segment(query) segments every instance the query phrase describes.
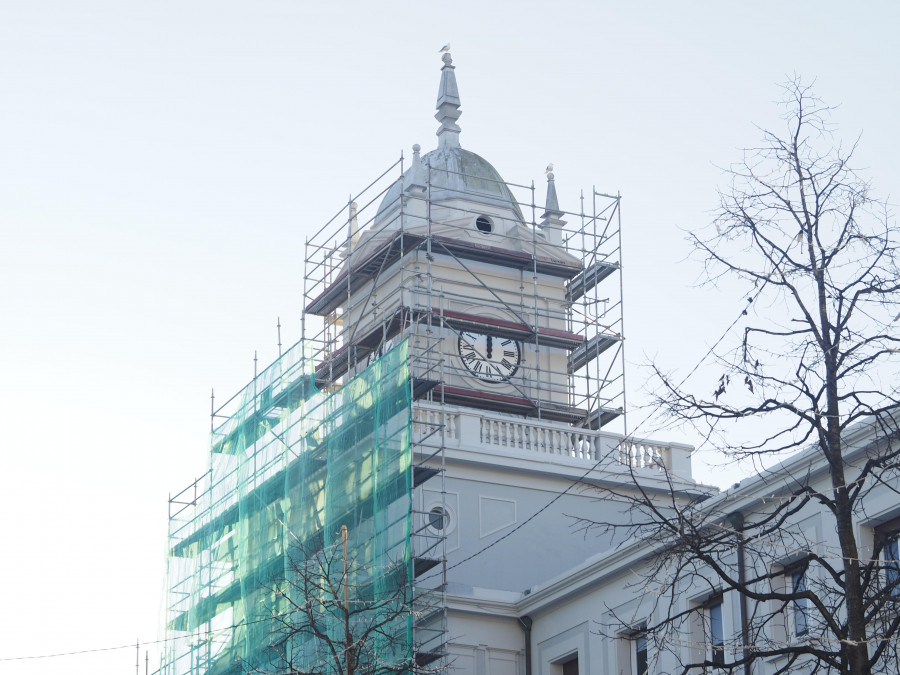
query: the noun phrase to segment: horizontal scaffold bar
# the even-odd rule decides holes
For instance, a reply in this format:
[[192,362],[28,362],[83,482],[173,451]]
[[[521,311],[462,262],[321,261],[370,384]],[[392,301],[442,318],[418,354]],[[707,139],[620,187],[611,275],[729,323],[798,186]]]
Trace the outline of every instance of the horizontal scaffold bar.
[[[378,275],[379,271],[386,268],[407,253],[423,244],[428,237],[399,230],[394,236],[358,262],[352,262],[316,297],[306,306],[305,311],[310,314],[325,316],[332,312],[344,302],[348,295]],[[478,261],[523,270],[533,270],[538,273],[569,279],[578,275],[582,270],[581,264],[546,256],[542,256],[440,235],[432,235],[432,255],[445,254],[468,260]]]

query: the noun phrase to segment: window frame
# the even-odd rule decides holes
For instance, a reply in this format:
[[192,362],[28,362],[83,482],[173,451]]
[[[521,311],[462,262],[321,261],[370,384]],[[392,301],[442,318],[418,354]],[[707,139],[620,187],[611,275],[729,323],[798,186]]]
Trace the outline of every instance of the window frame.
[[691,660],[698,663],[705,662],[711,664],[703,669],[718,670],[726,665],[726,607],[725,598],[726,592],[722,589],[717,589],[704,596],[697,597],[690,601],[691,607],[690,633],[692,642],[691,651]]
[[[709,637],[709,647],[706,651],[711,662],[716,666],[723,666],[725,662],[724,593],[719,593],[709,597],[703,607],[704,615],[704,630],[708,630],[709,636],[704,635],[704,640]],[[718,634],[716,636],[714,610],[717,615]]]
[[884,586],[888,593],[890,599],[894,601],[900,601],[900,516],[882,523],[874,527],[874,548],[879,559],[875,564],[880,564]]
[[885,586],[888,591],[889,596],[893,599],[900,600],[900,532],[894,531],[883,536],[882,547],[882,559],[884,563],[885,575]]
[[[803,639],[810,635],[810,622],[811,610],[809,598],[793,598],[785,602],[785,608],[790,608],[790,613],[785,612],[784,628],[786,637],[789,641]],[[809,585],[809,558],[803,558],[784,565],[780,571],[783,587],[783,592],[788,595],[808,591]]]
[[567,671],[570,671],[574,663],[575,674],[580,673],[579,658],[578,651],[566,657],[563,661],[558,662],[559,672],[562,675],[567,675]]
[[[649,644],[647,638],[646,626],[639,629],[630,636],[632,656],[632,675],[647,675],[649,672]],[[643,658],[641,660],[641,654],[643,654]],[[643,670],[640,669],[643,664]]]
[[[792,634],[796,637],[805,637],[809,632],[809,600],[806,598],[799,598],[791,601],[792,609]],[[794,567],[794,568],[786,572],[786,576],[790,574],[790,587],[792,593],[806,592],[808,589],[808,576],[807,578],[808,565]]]

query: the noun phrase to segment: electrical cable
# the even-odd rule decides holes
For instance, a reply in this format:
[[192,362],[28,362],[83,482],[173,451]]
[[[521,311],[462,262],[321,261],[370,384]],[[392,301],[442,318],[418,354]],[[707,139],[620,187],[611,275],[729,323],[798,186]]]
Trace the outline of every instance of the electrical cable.
[[[607,459],[609,455],[604,455],[570,484],[567,488],[558,493],[536,512],[505,534],[467,557],[448,566],[448,570],[459,566],[479,556],[522,529],[573,489],[580,484]],[[40,655],[13,657],[0,657],[0,662],[41,659],[71,656],[133,648],[134,644]],[[682,387],[697,371],[743,317],[749,313],[745,307],[736,318],[677,385],[676,389]],[[630,438],[632,439],[642,426],[657,412],[663,407],[660,403],[616,446],[619,447]],[[270,620],[272,616],[261,619],[210,631],[209,634],[235,629],[237,627]],[[752,296],[747,298],[748,307],[757,299],[766,286],[765,282]],[[168,638],[140,643],[147,645],[164,643],[182,638]],[[283,443],[283,439],[277,438]]]
[[[575,487],[579,485],[607,459],[609,455],[604,455],[570,484],[566,489],[556,495],[541,508],[504,535],[467,557],[448,566],[448,570],[463,564],[482,554],[521,529],[550,507]],[[679,383],[676,388],[682,387],[730,333],[734,327],[749,312],[745,307],[736,318],[726,329],[714,344],[707,351],[697,363]],[[616,447],[618,448],[630,438],[632,439],[641,426],[663,407],[660,403],[654,411],[647,415]],[[747,298],[748,306],[753,303],[765,287],[764,283],[752,296]]]

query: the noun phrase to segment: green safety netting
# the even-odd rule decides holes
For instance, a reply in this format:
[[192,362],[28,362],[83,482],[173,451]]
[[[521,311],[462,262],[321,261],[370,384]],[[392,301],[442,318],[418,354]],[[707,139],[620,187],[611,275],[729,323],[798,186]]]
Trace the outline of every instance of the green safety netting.
[[[165,649],[161,671],[166,674],[263,672],[272,673],[345,673],[348,659],[353,672],[397,672],[412,667],[411,448],[411,405],[406,341],[401,343],[330,395],[315,387],[314,368],[302,340],[262,373],[241,393],[239,409],[211,435],[210,470],[194,503],[170,518]],[[346,525],[346,554],[340,534]]]

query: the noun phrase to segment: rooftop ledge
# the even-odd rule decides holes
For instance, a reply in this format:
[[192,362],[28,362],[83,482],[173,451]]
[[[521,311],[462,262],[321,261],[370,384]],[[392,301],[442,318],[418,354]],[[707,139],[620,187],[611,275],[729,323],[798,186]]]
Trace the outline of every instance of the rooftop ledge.
[[413,404],[413,436],[415,441],[425,447],[438,445],[443,430],[443,443],[449,457],[457,454],[461,458],[478,455],[523,460],[521,468],[526,469],[528,463],[538,462],[583,471],[593,466],[601,473],[621,475],[633,470],[636,477],[663,480],[671,478],[692,484],[690,455],[694,449],[691,445],[625,437],[611,432],[575,427],[559,422],[521,418],[501,413],[418,401]]

